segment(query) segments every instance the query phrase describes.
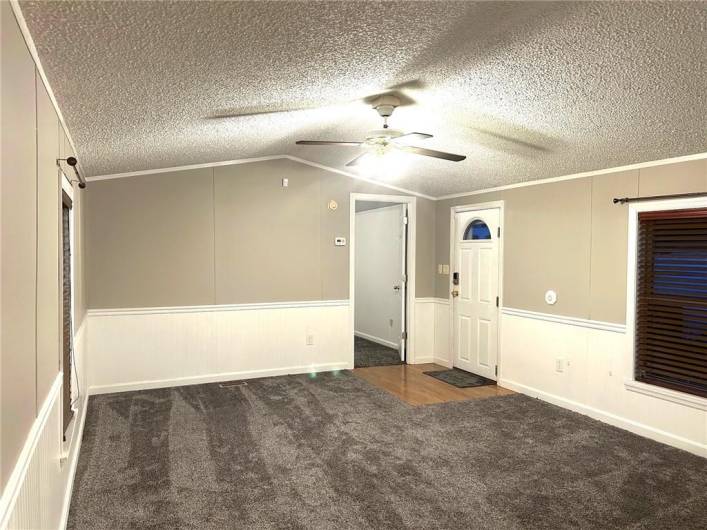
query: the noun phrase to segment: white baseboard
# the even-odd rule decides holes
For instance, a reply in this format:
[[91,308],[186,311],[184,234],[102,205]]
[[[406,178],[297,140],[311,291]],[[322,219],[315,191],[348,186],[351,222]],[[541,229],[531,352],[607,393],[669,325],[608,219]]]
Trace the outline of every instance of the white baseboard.
[[395,349],[399,349],[399,345],[395,343],[375,336],[358,331],[354,331],[354,335],[361,338]]
[[501,378],[497,383],[501,386],[509,389],[588,416],[598,420],[648,438],[677,447],[703,457],[707,457],[707,445],[698,443],[693,441],[643,424],[623,417],[552,394],[506,379]]
[[449,368],[453,368],[453,364],[449,360],[445,358],[435,357],[433,362],[436,364]]
[[430,356],[425,356],[423,357],[416,357],[414,361],[412,362],[409,361],[408,364],[424,364],[431,363],[435,362],[434,357]]
[[448,367],[448,360],[437,357],[431,356],[426,356],[424,357],[420,357],[416,358],[414,362],[408,364],[436,364],[444,367]]
[[316,364],[305,366],[298,366],[270,369],[233,372],[193,376],[171,379],[165,379],[96,386],[89,387],[89,395],[93,395],[170,387],[250,379],[286,375],[353,369],[352,363],[341,362],[337,363]]
[[67,482],[64,499],[62,505],[62,510],[59,530],[63,530],[67,527],[69,511],[72,497],[74,482],[82,440],[88,404],[88,395],[84,395],[79,406],[80,418],[77,431],[75,428],[72,438],[68,459],[69,468]]

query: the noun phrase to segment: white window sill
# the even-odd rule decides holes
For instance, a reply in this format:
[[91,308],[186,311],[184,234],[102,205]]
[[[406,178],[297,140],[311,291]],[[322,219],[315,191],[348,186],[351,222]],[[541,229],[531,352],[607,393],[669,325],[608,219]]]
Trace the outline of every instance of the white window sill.
[[68,426],[65,435],[67,439],[64,440],[62,435],[61,454],[60,460],[62,464],[67,461],[70,453],[72,444],[75,438],[78,422],[78,407],[72,408],[73,412],[73,416]]
[[626,380],[624,383],[625,388],[630,391],[635,392],[657,398],[698,409],[699,410],[707,411],[707,398],[703,398],[698,396],[656,386],[632,380]]

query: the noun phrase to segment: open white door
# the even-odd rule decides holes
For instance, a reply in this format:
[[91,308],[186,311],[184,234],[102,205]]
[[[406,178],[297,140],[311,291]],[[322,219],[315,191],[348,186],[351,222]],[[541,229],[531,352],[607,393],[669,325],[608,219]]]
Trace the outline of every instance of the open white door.
[[406,260],[407,204],[396,204],[362,211],[355,214],[356,231],[355,262],[355,334],[363,338],[399,350],[400,360],[405,360],[406,346],[406,333],[407,265]]
[[407,339],[407,235],[408,219],[407,204],[401,204],[401,211],[400,225],[401,229],[400,235],[401,245],[401,277],[399,293],[400,297],[400,306],[401,310],[400,325],[401,330],[400,341],[400,355],[401,361],[406,361]]
[[453,274],[452,279],[453,327],[453,365],[462,369],[495,380],[497,376],[497,367],[499,295],[499,242],[500,208],[483,209],[455,213]]

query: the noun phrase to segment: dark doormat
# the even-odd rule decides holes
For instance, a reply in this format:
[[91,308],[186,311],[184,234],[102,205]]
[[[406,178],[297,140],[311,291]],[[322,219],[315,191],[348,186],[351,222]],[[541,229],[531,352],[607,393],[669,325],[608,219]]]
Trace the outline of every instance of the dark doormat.
[[496,381],[456,368],[446,370],[423,372],[427,375],[459,388],[464,388],[491,385],[495,385]]

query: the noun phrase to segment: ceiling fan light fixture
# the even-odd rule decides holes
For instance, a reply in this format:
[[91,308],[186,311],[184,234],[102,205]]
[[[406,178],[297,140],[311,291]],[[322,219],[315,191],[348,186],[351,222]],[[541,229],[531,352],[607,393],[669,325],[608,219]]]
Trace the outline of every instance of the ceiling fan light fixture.
[[391,152],[393,148],[393,145],[386,141],[379,141],[377,142],[367,143],[366,146],[368,152],[375,155],[380,157],[385,155]]
[[400,104],[399,98],[389,94],[378,96],[372,103],[373,107],[384,120],[383,129],[370,131],[363,142],[320,141],[304,140],[299,140],[295,143],[302,145],[339,145],[360,146],[364,148],[365,152],[349,162],[346,166],[353,166],[368,165],[372,159],[385,160],[388,165],[392,162],[398,160],[399,156],[405,152],[413,154],[457,162],[464,160],[466,156],[408,145],[409,140],[424,140],[432,137],[431,134],[416,132],[405,133],[388,127],[387,119]]

